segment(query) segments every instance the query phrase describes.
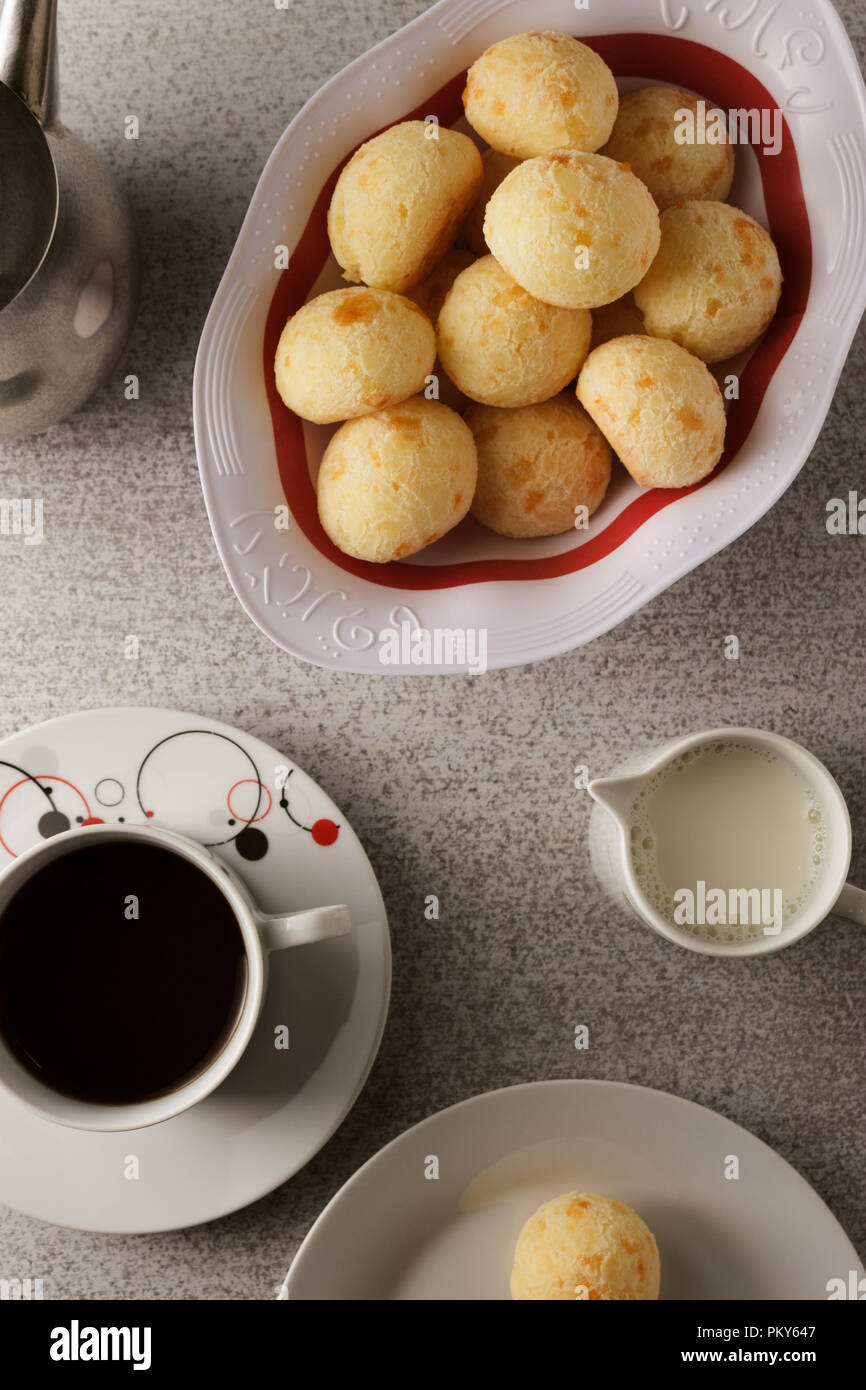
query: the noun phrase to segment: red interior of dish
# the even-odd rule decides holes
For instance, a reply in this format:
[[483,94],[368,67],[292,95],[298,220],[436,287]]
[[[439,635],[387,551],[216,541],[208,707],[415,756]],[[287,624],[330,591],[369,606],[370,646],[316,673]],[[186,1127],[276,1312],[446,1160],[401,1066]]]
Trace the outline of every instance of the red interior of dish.
[[[317,550],[345,571],[388,587],[421,590],[494,580],[527,580],[567,575],[593,564],[620,546],[648,519],[689,491],[649,489],[629,504],[607,527],[562,553],[546,557],[489,559],[431,566],[394,562],[381,566],[353,559],[338,550],[323,531],[318,519],[315,491],[310,478],[301,421],[280,400],[274,384],[273,363],[278,340],[287,317],[304,304],[330,253],[325,218],[341,164],[325,182],[288,267],[279,279],[268,314],[263,345],[263,364],[281,482],[294,519]],[[773,157],[756,148],[771,233],[778,249],[785,282],[777,316],[740,376],[739,399],[729,402],[726,449],[715,474],[725,468],[747,439],[772,376],[794,338],[807,305],[811,278],[811,237],[796,152],[788,123],[783,119],[784,135],[781,152]],[[702,45],[669,35],[621,34],[583,40],[600,54],[618,77],[633,76],[691,88],[721,108],[774,108],[776,103],[755,76],[725,55]],[[402,119],[419,119],[435,113],[441,125],[451,125],[461,117],[465,72],[461,72]],[[365,132],[359,144],[378,132]]]

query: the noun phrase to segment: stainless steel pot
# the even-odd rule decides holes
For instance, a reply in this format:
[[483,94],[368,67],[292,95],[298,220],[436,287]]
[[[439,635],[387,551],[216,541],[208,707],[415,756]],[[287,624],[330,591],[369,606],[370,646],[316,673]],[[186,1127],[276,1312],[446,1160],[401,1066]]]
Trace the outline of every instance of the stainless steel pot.
[[9,439],[45,429],[75,411],[109,375],[124,348],[135,317],[139,288],[137,239],[128,202],[105,164],[56,120],[56,0],[5,0],[0,15],[0,439]]

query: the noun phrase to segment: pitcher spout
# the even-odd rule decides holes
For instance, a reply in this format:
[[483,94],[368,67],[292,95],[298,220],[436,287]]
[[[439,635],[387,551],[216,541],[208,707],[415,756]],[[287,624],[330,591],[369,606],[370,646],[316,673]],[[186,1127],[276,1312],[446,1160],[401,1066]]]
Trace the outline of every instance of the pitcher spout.
[[618,821],[624,821],[630,810],[637,792],[643,781],[643,777],[612,777],[595,779],[588,784],[587,790],[596,802],[606,810]]
[[21,98],[44,127],[56,114],[57,101],[56,82],[56,26],[57,0],[4,0],[0,14],[0,81],[9,87]]

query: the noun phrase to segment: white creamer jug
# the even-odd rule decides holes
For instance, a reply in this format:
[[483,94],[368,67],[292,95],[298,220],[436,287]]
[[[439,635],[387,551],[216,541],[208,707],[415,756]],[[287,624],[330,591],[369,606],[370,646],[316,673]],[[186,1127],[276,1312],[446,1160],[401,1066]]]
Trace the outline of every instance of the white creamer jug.
[[[807,935],[831,912],[866,925],[866,892],[846,883],[852,848],[850,820],[842,792],[826,768],[809,752],[791,740],[766,731],[728,727],[691,734],[650,752],[633,756],[614,776],[593,780],[587,788],[595,801],[589,831],[592,864],[607,893],[672,942],[704,954],[748,956],[765,954],[787,946]],[[676,795],[677,782],[664,778],[691,763],[692,774],[702,758],[727,757],[732,753],[774,769],[779,775],[773,789],[775,797],[788,795],[784,779],[814,801],[816,849],[807,889],[781,914],[782,886],[772,892],[744,884],[685,882],[674,893],[680,920],[714,922],[706,931],[681,925],[659,907],[659,897],[648,889],[653,870],[646,867],[647,858],[660,859],[665,846],[643,836],[639,809],[656,788],[666,785],[668,798]],[[723,806],[720,792],[712,808],[715,834],[724,833],[724,817],[731,818],[739,794],[743,823],[765,812],[741,799],[755,796],[758,786],[743,785],[741,791],[728,785]],[[768,859],[771,844],[777,855],[785,850],[784,831],[768,813],[762,833],[760,823],[747,845],[750,865],[760,862],[764,840]],[[747,932],[736,915],[737,906],[762,904],[762,914],[749,921]],[[688,822],[679,832],[685,840],[700,839],[700,828]],[[727,928],[736,920],[736,930],[716,928],[720,912]],[[695,893],[700,911],[713,914],[694,919]],[[725,920],[726,904],[730,899],[731,917]],[[671,816],[665,834],[673,834]],[[784,801],[776,809],[790,810]]]

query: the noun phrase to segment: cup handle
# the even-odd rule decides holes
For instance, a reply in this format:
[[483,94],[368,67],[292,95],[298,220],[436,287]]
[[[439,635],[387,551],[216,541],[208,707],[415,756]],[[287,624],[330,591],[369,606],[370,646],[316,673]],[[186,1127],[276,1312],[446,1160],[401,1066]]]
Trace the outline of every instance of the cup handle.
[[832,910],[834,914],[866,927],[866,891],[848,883],[844,887]]
[[351,932],[351,919],[346,905],[336,905],[279,915],[257,914],[257,925],[263,949],[267,952],[320,941],[346,935]]

